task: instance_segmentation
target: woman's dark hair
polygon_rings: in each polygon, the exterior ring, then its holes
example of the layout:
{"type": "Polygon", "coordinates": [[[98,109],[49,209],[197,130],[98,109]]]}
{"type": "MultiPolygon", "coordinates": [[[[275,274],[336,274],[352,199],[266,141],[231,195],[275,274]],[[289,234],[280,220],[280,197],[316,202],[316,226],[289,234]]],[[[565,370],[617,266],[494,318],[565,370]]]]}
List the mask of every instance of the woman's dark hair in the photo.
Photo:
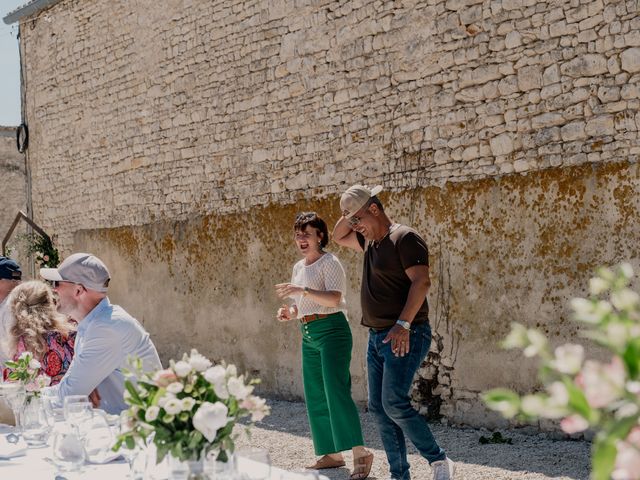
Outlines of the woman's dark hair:
{"type": "Polygon", "coordinates": [[[306,227],[308,225],[317,230],[321,233],[320,247],[323,248],[328,244],[329,236],[327,226],[324,220],[317,215],[316,212],[301,212],[296,217],[294,225],[294,231],[303,231],[306,227]]]}

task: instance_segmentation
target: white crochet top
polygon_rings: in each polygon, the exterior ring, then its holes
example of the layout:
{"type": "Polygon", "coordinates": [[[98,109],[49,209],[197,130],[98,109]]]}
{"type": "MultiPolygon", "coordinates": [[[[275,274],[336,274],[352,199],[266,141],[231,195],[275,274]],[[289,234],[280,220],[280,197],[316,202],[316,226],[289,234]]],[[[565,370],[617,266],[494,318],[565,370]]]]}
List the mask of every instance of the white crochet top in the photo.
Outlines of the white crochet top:
{"type": "Polygon", "coordinates": [[[296,263],[293,268],[291,283],[315,290],[334,291],[340,291],[342,294],[341,303],[336,307],[328,307],[318,304],[309,297],[298,294],[294,296],[294,302],[298,310],[298,318],[312,314],[328,314],[342,311],[346,313],[346,303],[345,299],[346,285],[346,279],[345,272],[340,262],[337,257],[330,253],[326,253],[309,266],[305,265],[305,258],[296,263]]]}

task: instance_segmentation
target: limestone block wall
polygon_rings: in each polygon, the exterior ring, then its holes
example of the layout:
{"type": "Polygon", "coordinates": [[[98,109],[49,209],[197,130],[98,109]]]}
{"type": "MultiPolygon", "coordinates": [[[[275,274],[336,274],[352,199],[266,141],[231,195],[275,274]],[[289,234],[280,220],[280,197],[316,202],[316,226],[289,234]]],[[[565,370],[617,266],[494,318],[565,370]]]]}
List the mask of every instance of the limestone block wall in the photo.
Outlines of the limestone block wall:
{"type": "MultiPolygon", "coordinates": [[[[0,189],[0,242],[4,237],[20,209],[26,212],[26,179],[24,155],[19,153],[16,146],[16,128],[0,126],[0,177],[2,185],[0,189]]],[[[29,273],[26,261],[27,259],[20,245],[10,242],[9,246],[15,246],[10,255],[22,264],[25,275],[29,273]]],[[[17,228],[14,235],[24,234],[26,230],[23,222],[17,228]]]]}
{"type": "MultiPolygon", "coordinates": [[[[575,326],[556,322],[566,318],[566,299],[582,292],[595,265],[636,257],[637,215],[637,161],[640,150],[640,20],[637,1],[430,0],[376,1],[277,0],[205,2],[166,0],[161,8],[149,0],[103,2],[64,0],[21,22],[21,32],[35,220],[57,235],[64,252],[90,247],[116,265],[114,296],[141,317],[158,338],[165,359],[190,343],[268,373],[265,387],[289,395],[300,395],[295,331],[285,333],[270,321],[276,302],[271,285],[287,277],[295,257],[288,228],[298,208],[317,208],[335,222],[337,195],[352,182],[383,183],[391,214],[420,228],[432,247],[434,325],[438,331],[433,353],[434,367],[424,373],[416,396],[438,397],[451,418],[483,422],[476,394],[484,388],[509,383],[521,389],[535,386],[533,366],[524,373],[513,368],[513,356],[498,351],[494,343],[513,319],[544,327],[559,338],[574,338],[575,326]],[[588,224],[596,225],[590,235],[580,233],[588,224]]],[[[357,324],[360,258],[341,250],[350,278],[349,312],[357,324]]],[[[353,369],[356,397],[365,398],[362,346],[366,332],[358,331],[353,369]]]]}

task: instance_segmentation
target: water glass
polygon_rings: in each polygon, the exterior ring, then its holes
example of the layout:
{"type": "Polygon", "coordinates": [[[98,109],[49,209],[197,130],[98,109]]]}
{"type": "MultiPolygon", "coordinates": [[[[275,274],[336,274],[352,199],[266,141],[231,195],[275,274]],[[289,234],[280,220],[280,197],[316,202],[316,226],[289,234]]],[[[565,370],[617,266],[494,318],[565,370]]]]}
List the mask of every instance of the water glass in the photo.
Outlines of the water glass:
{"type": "Polygon", "coordinates": [[[26,391],[23,385],[18,382],[0,382],[0,396],[4,398],[14,414],[16,430],[17,432],[21,431],[21,415],[25,400],[26,400],[26,391]]]}
{"type": "Polygon", "coordinates": [[[61,402],[56,392],[46,389],[41,391],[41,397],[42,404],[48,423],[52,428],[56,422],[60,422],[64,420],[64,411],[61,402]]]}
{"type": "Polygon", "coordinates": [[[114,458],[115,453],[111,450],[116,440],[109,424],[105,413],[98,411],[94,411],[92,417],[83,424],[83,433],[82,437],[87,458],[87,460],[93,463],[104,463],[114,458]]]}
{"type": "Polygon", "coordinates": [[[58,468],[63,471],[74,471],[80,469],[85,460],[85,450],[81,439],[76,430],[65,424],[58,424],[54,429],[52,447],[53,461],[58,468]]]}
{"type": "Polygon", "coordinates": [[[265,480],[270,478],[271,470],[271,461],[270,456],[267,450],[263,449],[247,447],[239,449],[234,453],[235,470],[250,480],[265,480]]]}
{"type": "Polygon", "coordinates": [[[83,425],[93,416],[93,407],[86,395],[71,395],[64,398],[63,407],[64,419],[80,431],[81,427],[84,431],[83,425]]]}
{"type": "Polygon", "coordinates": [[[23,437],[28,446],[35,447],[46,445],[50,430],[50,427],[40,398],[32,397],[27,400],[22,411],[22,431],[23,437]]]}

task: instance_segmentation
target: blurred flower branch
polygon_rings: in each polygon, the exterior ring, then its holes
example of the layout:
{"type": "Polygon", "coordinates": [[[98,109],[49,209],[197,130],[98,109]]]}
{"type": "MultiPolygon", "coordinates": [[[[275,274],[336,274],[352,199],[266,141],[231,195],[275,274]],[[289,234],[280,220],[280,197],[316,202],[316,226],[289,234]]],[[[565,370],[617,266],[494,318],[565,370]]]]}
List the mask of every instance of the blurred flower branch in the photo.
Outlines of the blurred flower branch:
{"type": "Polygon", "coordinates": [[[539,357],[541,363],[539,375],[547,391],[521,396],[512,391],[500,388],[486,392],[483,397],[488,406],[508,418],[517,417],[528,422],[537,418],[560,419],[560,428],[569,435],[591,429],[596,432],[592,450],[592,480],[640,480],[640,296],[629,287],[635,272],[629,264],[624,263],[614,269],[601,268],[589,284],[590,298],[576,298],[571,301],[574,319],[586,325],[584,336],[609,351],[612,357],[605,363],[585,358],[584,347],[578,344],[564,344],[552,350],[546,337],[538,331],[516,323],[502,345],[507,349],[520,348],[526,357],[539,357]]]}

